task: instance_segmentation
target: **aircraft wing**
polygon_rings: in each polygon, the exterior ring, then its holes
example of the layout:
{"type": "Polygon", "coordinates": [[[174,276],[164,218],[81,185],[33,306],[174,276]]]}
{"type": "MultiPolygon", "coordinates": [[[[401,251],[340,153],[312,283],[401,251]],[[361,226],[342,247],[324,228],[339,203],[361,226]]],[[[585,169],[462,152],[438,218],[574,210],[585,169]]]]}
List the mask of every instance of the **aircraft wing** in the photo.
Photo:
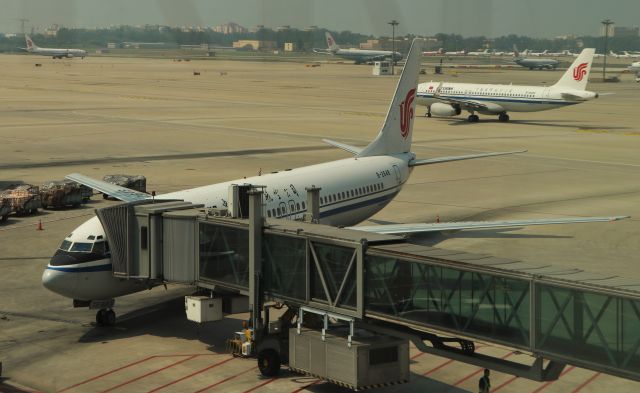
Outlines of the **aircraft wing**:
{"type": "Polygon", "coordinates": [[[66,175],[65,178],[87,186],[124,202],[131,202],[143,200],[152,199],[152,195],[130,189],[110,183],[92,178],[78,173],[66,175]]]}
{"type": "Polygon", "coordinates": [[[629,218],[629,216],[613,216],[611,217],[590,217],[568,218],[561,218],[530,220],[518,220],[484,221],[453,222],[433,223],[395,224],[382,225],[347,227],[347,229],[357,230],[382,234],[404,234],[421,233],[438,232],[454,230],[488,229],[495,228],[504,228],[537,225],[566,224],[615,221],[629,218]]]}
{"type": "Polygon", "coordinates": [[[346,151],[351,153],[355,155],[359,154],[363,149],[361,148],[338,142],[327,139],[323,139],[324,142],[328,144],[346,151]]]}
{"type": "Polygon", "coordinates": [[[527,152],[527,150],[521,150],[519,151],[501,152],[487,153],[475,154],[471,155],[455,156],[441,157],[429,159],[415,159],[409,162],[409,167],[440,163],[456,161],[479,158],[499,156],[506,155],[515,154],[527,152]]]}

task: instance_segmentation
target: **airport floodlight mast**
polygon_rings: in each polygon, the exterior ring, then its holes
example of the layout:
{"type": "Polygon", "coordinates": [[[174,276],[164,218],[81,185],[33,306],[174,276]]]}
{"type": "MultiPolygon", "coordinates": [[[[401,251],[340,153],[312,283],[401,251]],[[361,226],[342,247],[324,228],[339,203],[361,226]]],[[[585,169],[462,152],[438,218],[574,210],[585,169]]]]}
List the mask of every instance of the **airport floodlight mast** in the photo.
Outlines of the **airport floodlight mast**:
{"type": "Polygon", "coordinates": [[[614,22],[607,18],[601,22],[603,24],[604,28],[605,35],[604,44],[604,56],[603,61],[604,59],[603,70],[603,82],[606,82],[606,70],[607,60],[608,48],[609,26],[613,24],[614,24],[614,22]]]}
{"type": "Polygon", "coordinates": [[[392,75],[395,75],[394,71],[395,59],[395,27],[400,24],[395,19],[390,22],[387,23],[392,26],[392,44],[391,65],[391,71],[392,75]]]}

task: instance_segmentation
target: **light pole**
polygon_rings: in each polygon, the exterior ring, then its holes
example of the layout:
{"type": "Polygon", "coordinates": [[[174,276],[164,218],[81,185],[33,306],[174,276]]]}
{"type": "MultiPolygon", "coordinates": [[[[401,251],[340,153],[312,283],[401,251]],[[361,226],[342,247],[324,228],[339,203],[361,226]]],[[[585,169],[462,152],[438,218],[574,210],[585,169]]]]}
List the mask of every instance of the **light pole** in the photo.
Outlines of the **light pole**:
{"type": "Polygon", "coordinates": [[[607,81],[606,80],[606,68],[607,62],[608,46],[609,26],[615,23],[609,19],[606,19],[601,22],[603,25],[605,30],[604,51],[604,55],[603,76],[603,82],[607,81]]]}
{"type": "Polygon", "coordinates": [[[392,75],[395,75],[394,71],[395,57],[395,27],[400,24],[395,19],[390,22],[387,23],[392,26],[392,48],[391,63],[391,67],[392,75]]]}

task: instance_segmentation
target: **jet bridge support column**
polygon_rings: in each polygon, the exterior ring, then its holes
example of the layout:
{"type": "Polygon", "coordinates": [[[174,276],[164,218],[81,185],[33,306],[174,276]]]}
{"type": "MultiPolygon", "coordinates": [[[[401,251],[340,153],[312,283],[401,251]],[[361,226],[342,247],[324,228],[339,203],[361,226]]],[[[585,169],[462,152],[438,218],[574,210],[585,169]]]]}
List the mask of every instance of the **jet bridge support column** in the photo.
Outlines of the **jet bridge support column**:
{"type": "Polygon", "coordinates": [[[251,314],[251,321],[254,332],[258,332],[262,327],[262,318],[261,314],[263,299],[262,276],[262,230],[263,226],[262,203],[263,190],[253,189],[248,192],[249,196],[249,306],[251,314]]]}
{"type": "Polygon", "coordinates": [[[304,216],[304,221],[314,223],[319,223],[320,217],[320,192],[321,188],[313,186],[304,189],[307,191],[307,202],[306,200],[307,208],[307,212],[304,216]]]}

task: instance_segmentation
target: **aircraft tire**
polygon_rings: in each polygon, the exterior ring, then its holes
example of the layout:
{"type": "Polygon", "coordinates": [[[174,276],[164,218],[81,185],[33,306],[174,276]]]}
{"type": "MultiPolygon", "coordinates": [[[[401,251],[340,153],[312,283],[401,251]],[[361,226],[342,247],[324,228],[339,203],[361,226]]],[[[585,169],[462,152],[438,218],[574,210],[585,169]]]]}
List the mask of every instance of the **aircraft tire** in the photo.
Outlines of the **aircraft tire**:
{"type": "Polygon", "coordinates": [[[478,122],[479,120],[479,116],[474,114],[470,115],[469,114],[468,121],[473,123],[475,122],[478,122]]]}
{"type": "Polygon", "coordinates": [[[116,315],[114,311],[110,309],[111,310],[106,310],[104,314],[104,325],[107,326],[114,326],[116,321],[116,315]]]}
{"type": "Polygon", "coordinates": [[[281,363],[279,354],[273,349],[265,349],[258,354],[258,367],[262,375],[268,377],[272,377],[276,376],[279,372],[281,363]]]}
{"type": "Polygon", "coordinates": [[[501,113],[499,116],[499,121],[504,122],[508,122],[509,120],[509,115],[506,113],[501,113]]]}
{"type": "Polygon", "coordinates": [[[97,326],[104,326],[105,324],[105,317],[106,311],[105,309],[101,309],[97,311],[96,316],[96,322],[97,326]]]}

